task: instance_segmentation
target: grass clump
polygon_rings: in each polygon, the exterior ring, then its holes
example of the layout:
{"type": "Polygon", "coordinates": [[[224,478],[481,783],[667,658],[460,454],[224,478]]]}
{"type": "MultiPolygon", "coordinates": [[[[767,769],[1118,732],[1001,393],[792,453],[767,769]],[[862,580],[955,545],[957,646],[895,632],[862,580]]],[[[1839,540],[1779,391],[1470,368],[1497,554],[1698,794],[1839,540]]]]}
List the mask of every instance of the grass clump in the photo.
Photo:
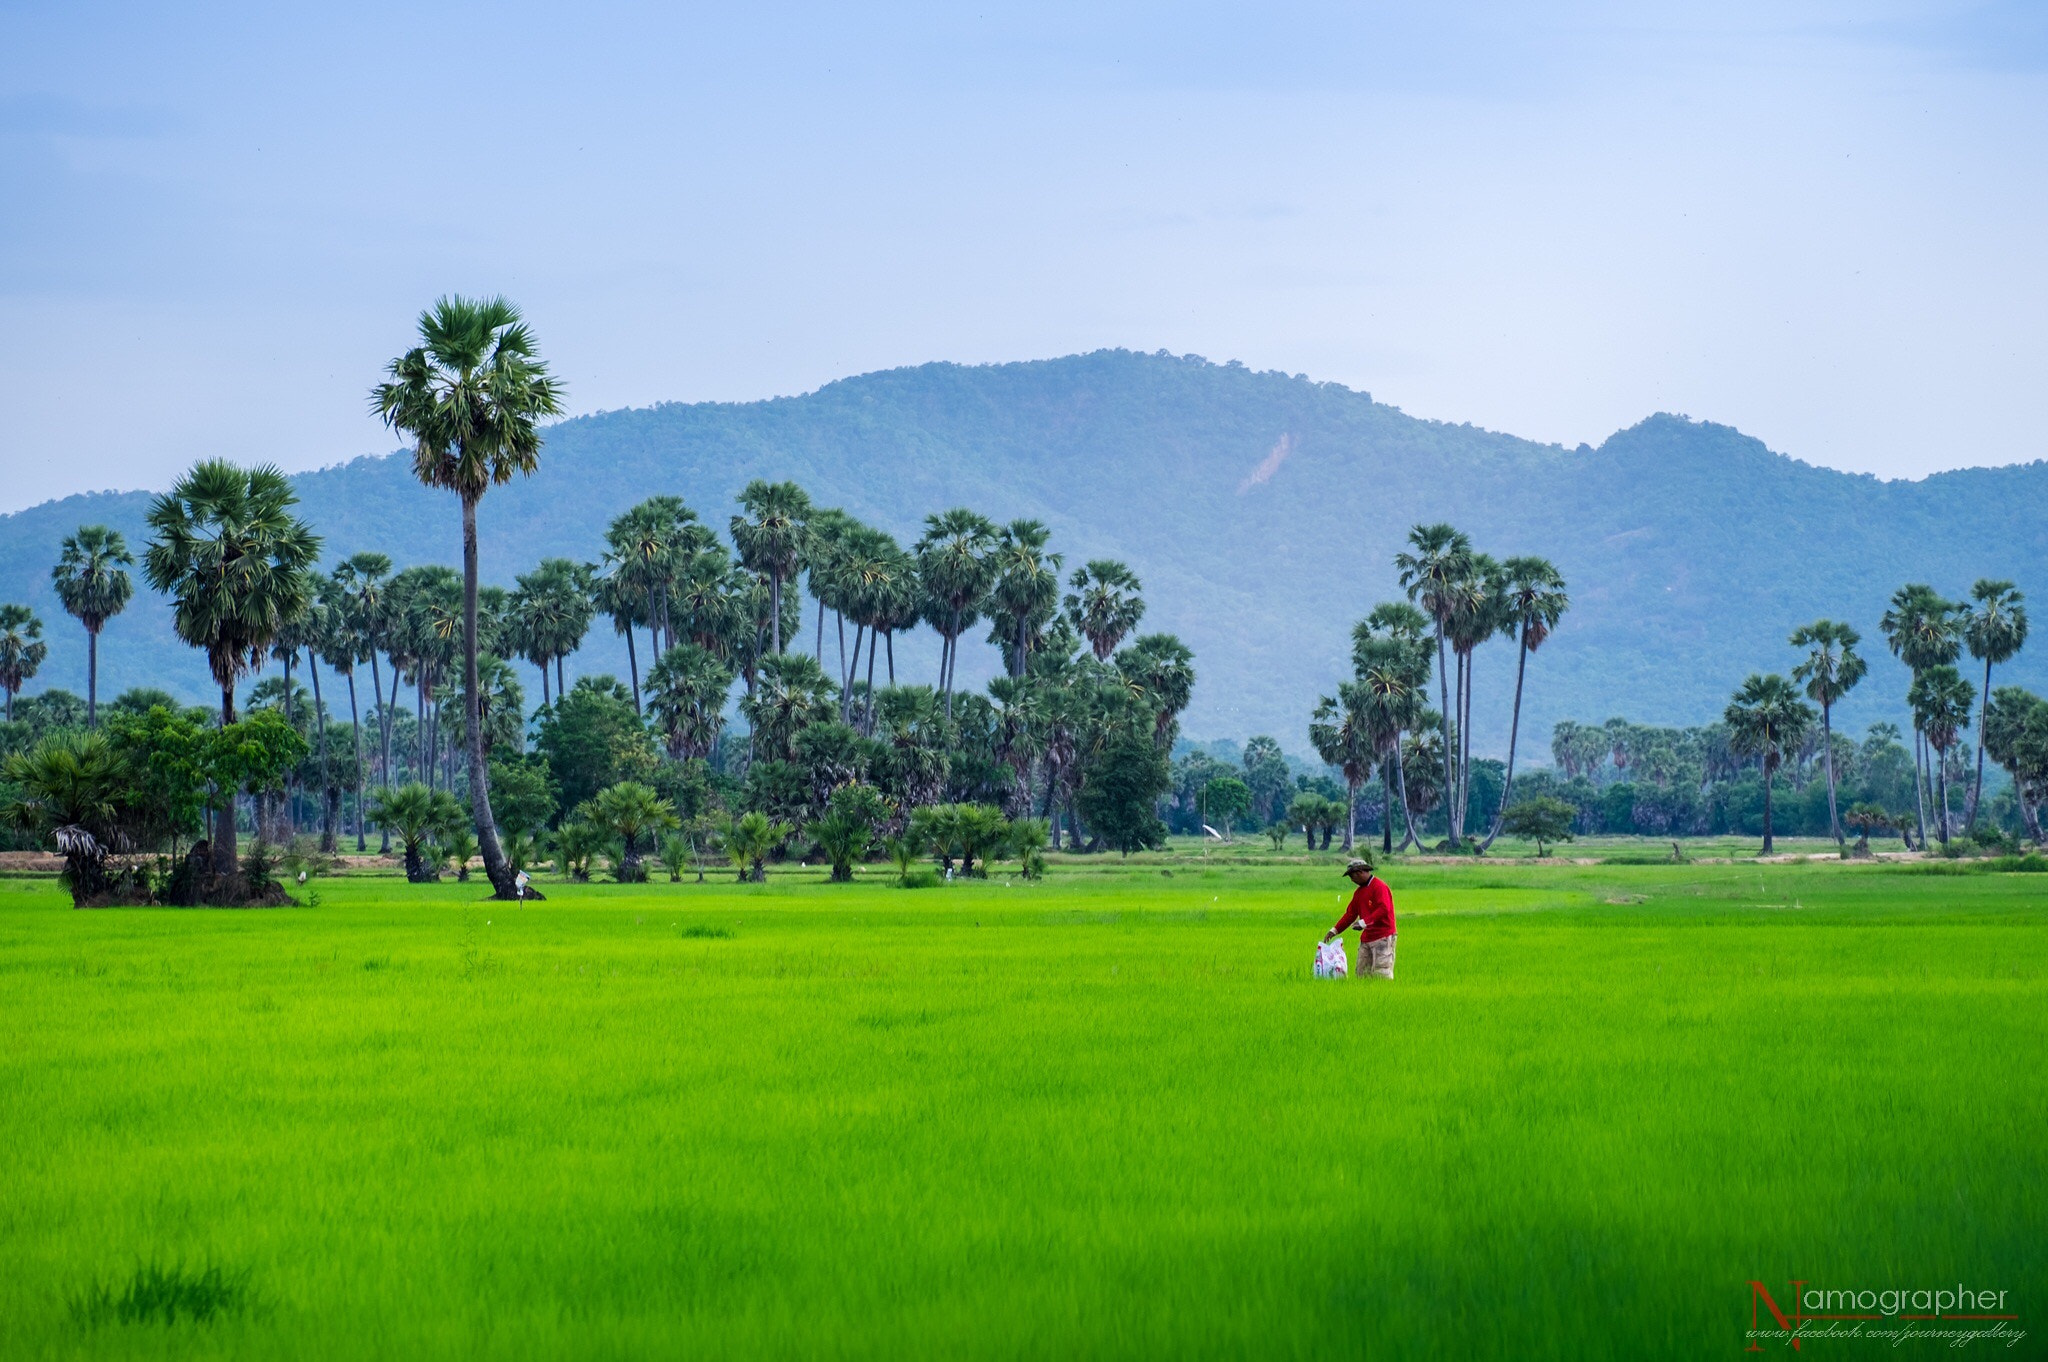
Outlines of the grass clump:
{"type": "Polygon", "coordinates": [[[153,1262],[139,1265],[119,1290],[111,1283],[96,1278],[70,1302],[72,1317],[86,1328],[111,1323],[176,1325],[181,1319],[197,1324],[208,1324],[221,1317],[243,1313],[250,1301],[248,1271],[234,1271],[212,1263],[196,1269],[179,1262],[167,1266],[153,1262]]]}

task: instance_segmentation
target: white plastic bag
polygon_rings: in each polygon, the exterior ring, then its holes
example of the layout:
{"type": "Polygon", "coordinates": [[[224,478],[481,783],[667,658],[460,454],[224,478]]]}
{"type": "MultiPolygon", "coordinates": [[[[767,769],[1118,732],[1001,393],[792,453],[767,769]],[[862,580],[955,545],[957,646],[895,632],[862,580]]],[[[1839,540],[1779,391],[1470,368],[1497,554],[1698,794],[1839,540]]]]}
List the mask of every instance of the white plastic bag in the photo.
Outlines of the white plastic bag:
{"type": "Polygon", "coordinates": [[[1315,959],[1314,974],[1316,978],[1343,979],[1348,975],[1348,962],[1341,938],[1319,944],[1315,959]]]}

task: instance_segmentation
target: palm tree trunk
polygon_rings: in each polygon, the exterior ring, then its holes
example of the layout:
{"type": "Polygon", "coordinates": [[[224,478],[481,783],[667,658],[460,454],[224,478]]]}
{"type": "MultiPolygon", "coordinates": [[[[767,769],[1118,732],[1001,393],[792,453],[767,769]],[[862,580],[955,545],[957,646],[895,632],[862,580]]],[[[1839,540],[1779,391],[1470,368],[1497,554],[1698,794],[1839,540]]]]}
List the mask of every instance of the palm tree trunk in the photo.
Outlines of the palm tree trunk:
{"type": "MultiPolygon", "coordinates": [[[[219,792],[215,820],[215,835],[212,851],[212,866],[215,876],[234,876],[238,870],[238,855],[235,801],[236,792],[232,787],[225,787],[219,792]]],[[[230,683],[221,688],[221,718],[223,730],[235,722],[234,688],[230,683]]]]}
{"type": "Polygon", "coordinates": [[[846,641],[844,631],[844,613],[836,608],[834,614],[837,637],[837,663],[842,701],[842,714],[844,714],[844,700],[848,685],[846,641]]]}
{"type": "Polygon", "coordinates": [[[431,789],[433,782],[432,758],[426,699],[425,665],[421,664],[415,674],[416,733],[417,737],[415,759],[420,781],[431,789]]]}
{"type": "Polygon", "coordinates": [[[333,805],[336,799],[330,772],[326,722],[317,665],[317,653],[308,648],[308,666],[315,702],[315,715],[319,749],[322,793],[322,828],[320,848],[323,853],[332,854],[336,849],[333,805]]]}
{"type": "Polygon", "coordinates": [[[1479,849],[1487,850],[1499,836],[1504,820],[1505,810],[1509,806],[1518,740],[1520,706],[1522,702],[1528,650],[1526,645],[1527,631],[1526,626],[1522,632],[1518,654],[1517,678],[1512,712],[1510,745],[1501,797],[1491,826],[1479,849]]]}
{"type": "MultiPolygon", "coordinates": [[[[824,597],[818,596],[817,603],[815,637],[814,648],[816,661],[822,671],[823,655],[823,624],[825,609],[824,597]]],[[[818,584],[814,579],[812,588],[816,589],[818,584]]]]}
{"type": "MultiPolygon", "coordinates": [[[[1420,847],[1420,842],[1416,834],[1415,822],[1406,793],[1404,769],[1399,736],[1397,732],[1394,747],[1394,783],[1398,790],[1404,825],[1404,837],[1400,847],[1403,851],[1412,843],[1420,847]]],[[[1391,807],[1388,814],[1391,823],[1391,807]]]]}
{"type": "Polygon", "coordinates": [[[543,688],[543,707],[547,707],[551,704],[550,687],[550,678],[548,662],[544,659],[537,664],[543,688]]]}
{"type": "Polygon", "coordinates": [[[1392,834],[1394,801],[1391,778],[1387,763],[1383,760],[1379,763],[1382,781],[1383,793],[1382,830],[1382,853],[1391,855],[1393,849],[1392,834]]]}
{"type": "Polygon", "coordinates": [[[1828,786],[1830,827],[1839,849],[1845,845],[1845,839],[1839,819],[1837,809],[1836,776],[1832,758],[1831,725],[1831,703],[1822,703],[1825,770],[1828,786]]]}
{"type": "Polygon", "coordinates": [[[560,700],[566,698],[566,686],[564,664],[565,653],[558,653],[554,658],[556,673],[556,698],[560,700]]]}
{"type": "Polygon", "coordinates": [[[1982,717],[1988,705],[1991,685],[1992,661],[1986,656],[1983,689],[1978,713],[1975,773],[1965,815],[1965,832],[1974,832],[1979,808],[1985,755],[1985,738],[1982,717]]]}
{"type": "Polygon", "coordinates": [[[892,626],[885,635],[885,644],[887,655],[887,662],[888,684],[892,687],[896,685],[893,658],[893,638],[894,630],[892,626]]]}
{"type": "Polygon", "coordinates": [[[1917,718],[1914,727],[1914,777],[1916,801],[1916,833],[1920,851],[1926,849],[1926,816],[1923,771],[1923,735],[1917,718]]]}
{"type": "Polygon", "coordinates": [[[88,629],[88,729],[96,729],[97,640],[98,636],[98,629],[88,629]]]}
{"type": "MultiPolygon", "coordinates": [[[[783,650],[780,630],[781,614],[782,579],[779,572],[771,572],[770,576],[771,636],[773,653],[780,654],[783,650]]],[[[820,632],[820,659],[821,661],[822,636],[820,632]]],[[[822,631],[822,614],[820,620],[820,631],[822,631]]]]}
{"type": "Polygon", "coordinates": [[[1458,710],[1456,718],[1458,745],[1457,759],[1454,765],[1458,786],[1447,802],[1447,826],[1455,844],[1461,844],[1466,802],[1466,784],[1469,774],[1469,685],[1472,655],[1461,650],[1456,653],[1456,676],[1455,697],[1458,710]]]}
{"type": "Polygon", "coordinates": [[[490,806],[485,741],[482,723],[478,663],[478,561],[476,499],[466,496],[462,500],[464,591],[463,618],[463,697],[471,810],[476,826],[479,851],[495,897],[502,900],[518,898],[514,875],[500,844],[490,806]]]}
{"type": "Polygon", "coordinates": [[[946,699],[946,713],[949,720],[953,717],[953,705],[952,694],[953,672],[957,656],[957,640],[960,629],[961,607],[956,605],[952,612],[951,620],[952,628],[948,638],[943,686],[946,699]]]}
{"type": "MultiPolygon", "coordinates": [[[[1438,673],[1440,694],[1442,739],[1445,789],[1447,799],[1454,787],[1453,778],[1454,751],[1451,730],[1454,712],[1449,699],[1449,680],[1446,650],[1442,619],[1438,618],[1436,625],[1436,641],[1439,658],[1438,673]]],[[[1403,779],[1401,793],[1404,818],[1408,818],[1405,783],[1403,779]]],[[[1397,734],[1395,755],[1398,779],[1400,771],[1399,739],[1397,734]]],[[[1408,819],[1408,836],[1413,837],[1412,819],[1408,819]]]]}
{"type": "Polygon", "coordinates": [[[637,655],[632,626],[629,624],[624,631],[629,650],[629,670],[636,717],[640,717],[642,713],[640,687],[637,666],[637,655]]]}
{"type": "Polygon", "coordinates": [[[1358,780],[1355,775],[1347,779],[1347,804],[1345,830],[1342,849],[1348,853],[1354,850],[1358,780]]]}
{"type": "Polygon", "coordinates": [[[1767,755],[1764,760],[1764,773],[1765,783],[1762,855],[1769,856],[1773,851],[1773,767],[1767,755]]]}
{"type": "Polygon", "coordinates": [[[880,631],[877,625],[870,633],[868,640],[865,710],[862,726],[863,734],[872,737],[874,707],[875,634],[880,631]]]}
{"type": "Polygon", "coordinates": [[[356,797],[356,809],[355,828],[358,854],[366,851],[366,844],[363,809],[364,788],[361,745],[361,729],[352,666],[347,675],[352,724],[352,746],[355,770],[354,788],[356,797]]]}
{"type": "Polygon", "coordinates": [[[1949,797],[1946,767],[1946,749],[1935,748],[1933,752],[1933,763],[1939,795],[1939,819],[1940,841],[1945,847],[1949,842],[1951,816],[1949,810],[1949,797]]]}

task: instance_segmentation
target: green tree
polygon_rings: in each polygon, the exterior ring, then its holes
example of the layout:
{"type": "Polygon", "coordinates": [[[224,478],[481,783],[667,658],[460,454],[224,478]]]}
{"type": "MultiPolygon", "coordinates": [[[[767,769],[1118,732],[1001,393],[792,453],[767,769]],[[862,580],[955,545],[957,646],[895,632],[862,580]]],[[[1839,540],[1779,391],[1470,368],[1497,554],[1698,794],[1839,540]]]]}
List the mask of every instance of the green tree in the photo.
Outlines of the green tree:
{"type": "Polygon", "coordinates": [[[1502,828],[1512,836],[1536,841],[1538,858],[1546,856],[1545,844],[1573,840],[1572,826],[1578,812],[1574,805],[1546,795],[1518,802],[1506,811],[1502,819],[1502,828]]]}
{"type": "Polygon", "coordinates": [[[642,839],[652,842],[661,832],[680,826],[673,804],[651,788],[636,781],[622,781],[602,791],[589,805],[589,818],[592,823],[620,839],[622,846],[615,877],[622,883],[645,882],[646,873],[641,854],[642,839]]]}
{"type": "Polygon", "coordinates": [[[1527,661],[1554,632],[1569,604],[1565,580],[1552,563],[1541,557],[1524,556],[1509,558],[1503,565],[1502,617],[1517,640],[1517,671],[1511,723],[1510,745],[1500,799],[1492,827],[1481,844],[1482,851],[1490,847],[1501,832],[1512,792],[1527,661]]]}
{"type": "Polygon", "coordinates": [[[651,736],[634,713],[627,689],[612,676],[582,677],[542,718],[536,730],[535,748],[546,760],[564,806],[573,809],[596,796],[599,791],[622,780],[646,781],[660,764],[651,736]]]}
{"type": "Polygon", "coordinates": [[[1252,807],[1252,793],[1248,785],[1236,775],[1222,775],[1211,779],[1203,790],[1200,802],[1204,818],[1213,817],[1221,823],[1225,840],[1234,840],[1235,821],[1252,807]]]}
{"type": "Polygon", "coordinates": [[[743,882],[766,882],[766,859],[790,832],[786,825],[772,820],[763,812],[756,810],[745,813],[731,822],[724,834],[724,841],[739,870],[739,879],[743,882]]]}
{"type": "MultiPolygon", "coordinates": [[[[1981,703],[1987,711],[1991,697],[1992,666],[2008,661],[2022,649],[2028,633],[2028,618],[2022,594],[2011,581],[1980,579],[1971,588],[1975,607],[1969,611],[1964,627],[1964,637],[1972,656],[1985,664],[1981,703]]],[[[1981,796],[1985,749],[1984,727],[1980,724],[1974,777],[1965,815],[1965,827],[1974,830],[1981,796]]]]}
{"type": "Polygon", "coordinates": [[[783,586],[802,565],[807,544],[807,522],[813,510],[808,497],[795,482],[771,483],[755,479],[741,493],[738,500],[744,514],[731,517],[730,530],[741,563],[766,581],[769,588],[768,609],[771,651],[777,654],[784,652],[782,625],[783,586]]]}
{"type": "Polygon", "coordinates": [[[420,342],[389,364],[387,380],[373,388],[372,407],[390,427],[414,439],[414,474],[425,486],[455,492],[461,507],[462,543],[461,666],[471,812],[486,873],[499,900],[517,898],[514,874],[503,853],[490,814],[485,730],[480,717],[477,506],[487,489],[536,470],[541,444],[538,422],[561,412],[562,387],[537,357],[534,338],[515,307],[501,297],[478,301],[449,295],[422,313],[418,322],[420,342]]]}
{"type": "Polygon", "coordinates": [[[1807,652],[1791,673],[1794,681],[1804,682],[1806,695],[1820,705],[1828,798],[1830,833],[1841,847],[1845,840],[1837,810],[1837,786],[1831,718],[1832,708],[1867,674],[1867,663],[1855,650],[1861,639],[1859,632],[1845,623],[1822,619],[1795,630],[1789,639],[1790,646],[1807,652]]]}
{"type": "Polygon", "coordinates": [[[1252,802],[1250,812],[1257,823],[1266,824],[1279,817],[1282,803],[1291,787],[1291,778],[1284,755],[1275,739],[1266,735],[1257,735],[1247,742],[1242,755],[1243,778],[1251,793],[1252,802]]]}
{"type": "Polygon", "coordinates": [[[1735,753],[1760,759],[1764,778],[1763,855],[1771,854],[1774,846],[1772,796],[1774,774],[1788,752],[1797,748],[1810,730],[1814,716],[1812,708],[1801,699],[1790,681],[1777,674],[1752,674],[1738,691],[1723,715],[1735,753]]]}
{"type": "Polygon", "coordinates": [[[762,661],[754,690],[739,701],[739,709],[751,727],[755,755],[758,759],[791,760],[795,735],[808,725],[829,720],[835,708],[835,687],[812,656],[799,652],[772,655],[762,661]]]}
{"type": "Polygon", "coordinates": [[[103,525],[85,526],[62,542],[59,560],[51,572],[58,597],[65,610],[79,620],[88,634],[88,678],[87,727],[97,727],[97,643],[106,622],[124,611],[134,593],[132,580],[126,568],[135,564],[121,533],[103,525]]]}
{"type": "Polygon", "coordinates": [[[1163,749],[1170,749],[1178,728],[1178,720],[1191,701],[1195,678],[1192,651],[1173,634],[1157,633],[1141,635],[1115,655],[1115,665],[1124,688],[1152,714],[1154,742],[1163,749]]]}
{"type": "Polygon", "coordinates": [[[26,605],[0,604],[0,690],[5,696],[5,719],[13,722],[15,697],[26,682],[34,676],[47,654],[47,644],[41,640],[42,623],[26,605]]]}
{"type": "Polygon", "coordinates": [[[1076,803],[1091,832],[1110,848],[1126,854],[1165,843],[1165,827],[1156,814],[1156,803],[1173,785],[1168,757],[1147,734],[1126,729],[1113,733],[1084,768],[1076,803]]]}
{"type": "Polygon", "coordinates": [[[2039,844],[2044,838],[2034,809],[2048,793],[2048,702],[2018,686],[2000,686],[1985,709],[1980,727],[1990,758],[2000,764],[2011,777],[2023,827],[2031,839],[2039,844]]]}
{"type": "Polygon", "coordinates": [[[596,611],[588,567],[568,558],[543,558],[534,572],[518,576],[510,603],[509,639],[511,650],[540,669],[543,686],[543,706],[551,703],[548,685],[550,665],[554,671],[556,700],[567,690],[563,661],[581,646],[596,611]]]}
{"type": "MultiPolygon", "coordinates": [[[[273,465],[244,470],[224,460],[199,463],[153,503],[147,518],[153,535],[143,557],[144,577],[153,589],[174,599],[174,629],[185,643],[203,649],[221,696],[222,727],[234,724],[237,681],[260,663],[277,634],[304,612],[313,597],[311,571],[322,543],[290,509],[298,500],[287,477],[273,465]]],[[[239,873],[232,789],[223,789],[214,820],[213,871],[221,877],[239,873]]]]}

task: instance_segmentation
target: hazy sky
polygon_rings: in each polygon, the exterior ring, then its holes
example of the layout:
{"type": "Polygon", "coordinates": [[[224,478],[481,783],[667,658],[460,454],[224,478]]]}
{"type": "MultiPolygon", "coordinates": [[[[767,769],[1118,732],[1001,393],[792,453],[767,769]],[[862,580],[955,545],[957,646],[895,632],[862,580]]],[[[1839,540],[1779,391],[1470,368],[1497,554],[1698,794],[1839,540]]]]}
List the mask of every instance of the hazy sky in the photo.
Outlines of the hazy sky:
{"type": "Polygon", "coordinates": [[[560,6],[125,6],[0,2],[0,510],[97,487],[158,486],[203,454],[312,467],[395,444],[366,414],[365,392],[437,292],[505,292],[526,309],[577,410],[794,393],[851,373],[936,359],[995,362],[1113,346],[1195,353],[1346,382],[1415,413],[1577,444],[1663,409],[1731,423],[1808,461],[1890,475],[2048,457],[2048,5],[1896,3],[1196,4],[560,6]]]}

